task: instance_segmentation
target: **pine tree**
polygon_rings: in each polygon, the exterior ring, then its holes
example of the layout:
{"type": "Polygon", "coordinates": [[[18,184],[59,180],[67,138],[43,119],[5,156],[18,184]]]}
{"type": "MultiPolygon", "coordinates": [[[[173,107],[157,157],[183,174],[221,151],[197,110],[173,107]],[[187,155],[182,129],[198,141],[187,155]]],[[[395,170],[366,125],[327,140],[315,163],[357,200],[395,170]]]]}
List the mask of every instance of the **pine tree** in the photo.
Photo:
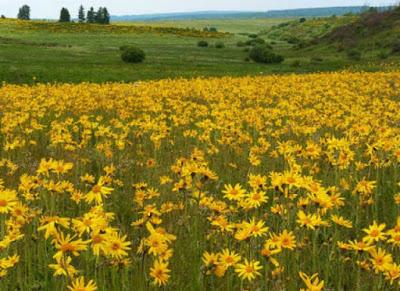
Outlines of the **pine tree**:
{"type": "Polygon", "coordinates": [[[95,16],[95,22],[99,24],[102,24],[103,22],[103,8],[101,7],[100,6],[95,16]]]}
{"type": "Polygon", "coordinates": [[[103,10],[103,24],[110,24],[110,15],[106,7],[104,7],[103,10]]]}
{"type": "Polygon", "coordinates": [[[19,12],[17,16],[18,19],[26,20],[30,20],[30,7],[27,5],[23,5],[19,10],[19,12]]]}
{"type": "Polygon", "coordinates": [[[87,23],[95,23],[95,20],[96,16],[94,10],[94,8],[92,7],[88,10],[86,19],[87,23]]]}
{"type": "Polygon", "coordinates": [[[81,5],[79,9],[78,16],[79,23],[84,23],[86,19],[85,18],[85,11],[83,5],[81,5]]]}
{"type": "Polygon", "coordinates": [[[70,22],[71,20],[70,14],[68,10],[69,9],[67,9],[63,7],[62,9],[61,9],[59,22],[70,22]]]}

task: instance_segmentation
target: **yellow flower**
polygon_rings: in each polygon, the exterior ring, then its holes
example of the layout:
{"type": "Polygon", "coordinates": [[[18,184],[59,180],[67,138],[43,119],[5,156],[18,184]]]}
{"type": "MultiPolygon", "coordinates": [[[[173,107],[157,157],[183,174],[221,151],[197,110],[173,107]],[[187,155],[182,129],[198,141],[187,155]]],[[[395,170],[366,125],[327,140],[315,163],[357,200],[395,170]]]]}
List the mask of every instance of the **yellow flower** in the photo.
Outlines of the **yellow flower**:
{"type": "Polygon", "coordinates": [[[393,260],[391,254],[387,254],[386,251],[380,248],[374,248],[369,251],[371,258],[370,260],[377,274],[379,270],[380,271],[382,272],[390,270],[393,260]]]}
{"type": "Polygon", "coordinates": [[[364,236],[363,241],[367,242],[368,243],[377,242],[381,240],[386,240],[386,234],[382,231],[385,229],[386,225],[385,223],[379,225],[374,221],[372,225],[369,226],[369,228],[364,228],[363,231],[368,235],[364,236]]]}
{"type": "Polygon", "coordinates": [[[241,260],[241,256],[239,255],[235,252],[228,249],[224,249],[219,255],[219,259],[218,264],[219,265],[225,268],[227,268],[233,266],[241,260]]]}
{"type": "Polygon", "coordinates": [[[38,229],[38,231],[45,231],[45,239],[47,239],[51,236],[57,237],[58,233],[57,225],[59,225],[65,228],[69,228],[70,223],[70,219],[68,218],[64,218],[56,216],[48,217],[49,216],[45,216],[40,219],[40,223],[41,225],[38,229]]]}
{"type": "Polygon", "coordinates": [[[335,215],[331,215],[331,220],[335,223],[346,228],[352,228],[353,226],[351,221],[347,220],[340,216],[335,215]]]}
{"type": "Polygon", "coordinates": [[[112,234],[107,234],[105,237],[105,244],[104,249],[107,254],[114,258],[120,259],[121,258],[128,255],[129,254],[125,251],[131,250],[130,249],[129,245],[132,244],[128,241],[126,241],[127,236],[125,235],[121,237],[118,233],[110,233],[112,234]]]}
{"type": "Polygon", "coordinates": [[[318,277],[318,273],[313,274],[311,277],[306,274],[302,272],[299,272],[299,275],[305,284],[307,288],[308,289],[299,289],[302,291],[306,290],[307,291],[319,291],[323,290],[324,285],[324,281],[319,279],[318,277]]]}
{"type": "Polygon", "coordinates": [[[322,226],[326,226],[327,224],[325,220],[324,222],[318,214],[305,214],[301,209],[297,214],[298,219],[296,220],[300,225],[313,230],[316,228],[314,227],[322,226]]]}
{"type": "Polygon", "coordinates": [[[85,284],[85,280],[83,276],[80,276],[74,280],[68,288],[71,291],[93,291],[97,290],[97,287],[95,283],[91,280],[85,284]]]}
{"type": "Polygon", "coordinates": [[[150,268],[150,276],[154,279],[154,283],[160,286],[166,285],[170,276],[168,273],[170,273],[170,270],[168,268],[168,262],[164,262],[161,260],[155,260],[152,268],[150,268]]]}
{"type": "Polygon", "coordinates": [[[235,234],[235,238],[238,240],[245,240],[250,237],[257,237],[265,235],[269,228],[265,227],[265,223],[261,220],[257,222],[254,217],[248,222],[245,221],[238,225],[238,229],[236,233],[235,234]]]}
{"type": "Polygon", "coordinates": [[[246,191],[245,190],[241,188],[240,184],[237,184],[232,187],[229,183],[229,185],[225,185],[225,190],[222,191],[223,194],[224,192],[224,198],[226,198],[230,200],[234,200],[236,201],[241,200],[244,196],[246,191]]]}
{"type": "Polygon", "coordinates": [[[7,213],[13,209],[13,207],[17,205],[18,200],[16,195],[17,195],[16,191],[4,189],[0,191],[0,213],[7,213]]]}
{"type": "Polygon", "coordinates": [[[289,231],[285,230],[279,235],[278,236],[278,241],[277,245],[280,247],[285,248],[292,250],[295,248],[296,244],[296,239],[292,231],[288,232],[289,231]]]}
{"type": "Polygon", "coordinates": [[[63,233],[59,233],[56,237],[56,238],[52,240],[52,243],[58,251],[53,257],[56,259],[60,259],[63,255],[70,254],[71,254],[75,256],[79,256],[79,252],[87,249],[87,245],[90,241],[88,240],[84,241],[80,239],[74,240],[73,239],[77,236],[70,236],[69,234],[65,237],[63,233]]]}
{"type": "Polygon", "coordinates": [[[218,260],[218,254],[214,253],[210,253],[206,251],[206,252],[203,253],[203,255],[202,259],[203,263],[207,266],[211,266],[216,264],[218,260]]]}
{"type": "Polygon", "coordinates": [[[86,194],[85,201],[89,202],[87,203],[92,203],[94,200],[97,204],[101,204],[103,202],[103,198],[108,197],[106,196],[110,195],[113,190],[113,188],[108,187],[104,186],[105,182],[104,177],[100,177],[100,178],[97,184],[92,188],[90,192],[86,194]]]}
{"type": "Polygon", "coordinates": [[[246,280],[250,281],[255,280],[256,276],[260,276],[262,274],[258,271],[262,269],[262,267],[258,261],[248,261],[246,258],[244,264],[236,264],[235,267],[235,271],[242,280],[246,280]]]}
{"type": "Polygon", "coordinates": [[[65,257],[57,257],[56,261],[58,262],[55,264],[49,264],[50,268],[55,270],[53,276],[61,276],[59,275],[67,276],[73,278],[77,271],[71,264],[72,258],[69,256],[65,257]]]}

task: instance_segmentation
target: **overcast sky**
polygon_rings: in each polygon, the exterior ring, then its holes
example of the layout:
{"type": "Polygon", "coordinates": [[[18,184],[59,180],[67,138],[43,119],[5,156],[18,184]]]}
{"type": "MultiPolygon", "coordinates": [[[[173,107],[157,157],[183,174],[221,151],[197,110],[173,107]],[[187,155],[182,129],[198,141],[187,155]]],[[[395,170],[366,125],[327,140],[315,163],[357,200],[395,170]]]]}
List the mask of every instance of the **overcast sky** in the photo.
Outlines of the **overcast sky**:
{"type": "Polygon", "coordinates": [[[181,12],[192,11],[221,10],[236,10],[259,11],[264,11],[272,9],[283,9],[313,7],[343,6],[364,5],[386,5],[395,3],[397,1],[373,0],[368,1],[346,0],[249,0],[0,0],[0,13],[10,17],[15,17],[18,12],[18,8],[24,4],[28,4],[31,8],[31,18],[57,18],[61,7],[67,7],[73,16],[77,13],[79,5],[82,4],[86,7],[95,6],[93,7],[106,6],[112,15],[144,14],[149,13],[181,12]]]}

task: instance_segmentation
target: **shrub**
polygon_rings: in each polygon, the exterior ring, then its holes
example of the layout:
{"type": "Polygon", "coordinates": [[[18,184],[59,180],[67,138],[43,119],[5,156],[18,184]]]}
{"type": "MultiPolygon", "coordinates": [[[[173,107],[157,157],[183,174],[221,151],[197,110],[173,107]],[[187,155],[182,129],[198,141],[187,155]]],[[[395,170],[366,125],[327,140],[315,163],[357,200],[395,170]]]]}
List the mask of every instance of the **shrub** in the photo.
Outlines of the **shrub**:
{"type": "Polygon", "coordinates": [[[313,63],[318,63],[323,62],[323,58],[315,56],[313,57],[309,60],[313,63]]]}
{"type": "Polygon", "coordinates": [[[203,40],[202,40],[198,42],[197,45],[199,47],[208,47],[209,45],[209,43],[207,41],[203,40]]]}
{"type": "Polygon", "coordinates": [[[300,60],[294,60],[291,64],[292,67],[300,67],[301,65],[301,64],[300,60]]]}
{"type": "Polygon", "coordinates": [[[215,27],[210,27],[209,30],[209,32],[218,32],[218,29],[215,27]]]}
{"type": "Polygon", "coordinates": [[[258,38],[258,35],[256,34],[249,34],[248,37],[250,38],[254,38],[252,39],[257,38],[258,38]]]}
{"type": "Polygon", "coordinates": [[[383,60],[388,58],[389,56],[389,54],[388,53],[384,51],[380,51],[378,54],[378,57],[383,60]]]}
{"type": "Polygon", "coordinates": [[[215,46],[218,50],[219,49],[225,48],[225,44],[222,42],[216,42],[215,46]]]}
{"type": "Polygon", "coordinates": [[[292,36],[293,37],[289,37],[287,40],[288,43],[291,44],[298,44],[300,41],[301,40],[296,37],[292,36]]]}
{"type": "Polygon", "coordinates": [[[358,61],[361,60],[362,55],[360,51],[356,50],[351,50],[347,52],[347,55],[349,59],[358,61]]]}
{"type": "Polygon", "coordinates": [[[245,47],[246,45],[246,43],[242,41],[238,41],[236,45],[238,46],[236,47],[245,47]]]}
{"type": "Polygon", "coordinates": [[[131,63],[139,63],[144,61],[145,57],[145,52],[142,50],[138,48],[134,47],[126,47],[126,48],[122,50],[121,57],[121,58],[124,62],[131,63]]]}
{"type": "Polygon", "coordinates": [[[280,55],[273,53],[268,47],[262,46],[256,46],[250,50],[249,55],[250,59],[258,63],[266,63],[270,64],[275,63],[281,63],[284,61],[284,57],[280,55]]]}
{"type": "Polygon", "coordinates": [[[302,23],[306,22],[306,18],[302,17],[304,18],[300,18],[299,21],[301,23],[302,23]]]}
{"type": "Polygon", "coordinates": [[[265,40],[261,38],[258,37],[247,41],[246,40],[246,45],[249,46],[254,46],[261,45],[265,44],[265,40]]]}

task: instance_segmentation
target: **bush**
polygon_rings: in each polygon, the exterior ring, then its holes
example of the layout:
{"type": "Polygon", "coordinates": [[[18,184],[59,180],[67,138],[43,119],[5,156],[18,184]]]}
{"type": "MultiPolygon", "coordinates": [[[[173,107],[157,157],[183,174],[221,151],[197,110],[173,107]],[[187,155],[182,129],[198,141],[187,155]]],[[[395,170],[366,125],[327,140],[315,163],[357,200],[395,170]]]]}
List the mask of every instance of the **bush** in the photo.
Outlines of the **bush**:
{"type": "Polygon", "coordinates": [[[250,59],[258,63],[262,63],[273,64],[281,63],[284,61],[284,57],[280,55],[273,53],[268,47],[262,46],[256,46],[250,50],[249,55],[250,59]]]}
{"type": "Polygon", "coordinates": [[[218,50],[219,49],[225,48],[225,44],[222,42],[216,42],[215,46],[218,50]]]}
{"type": "Polygon", "coordinates": [[[313,63],[318,63],[323,62],[323,58],[315,56],[313,57],[309,60],[313,63]]]}
{"type": "Polygon", "coordinates": [[[349,59],[358,61],[361,60],[362,55],[360,51],[355,50],[351,50],[347,52],[347,55],[349,59]]]}
{"type": "Polygon", "coordinates": [[[125,62],[130,63],[139,63],[144,61],[145,57],[145,52],[142,50],[138,48],[134,47],[125,47],[122,51],[121,55],[121,59],[125,62]]]}
{"type": "Polygon", "coordinates": [[[296,67],[296,68],[301,66],[301,64],[300,60],[294,60],[291,64],[292,67],[296,67]]]}
{"type": "Polygon", "coordinates": [[[388,53],[384,51],[381,51],[378,53],[378,57],[383,60],[388,58],[389,57],[389,53],[388,53]]]}
{"type": "Polygon", "coordinates": [[[242,41],[238,41],[236,45],[238,46],[236,47],[245,47],[246,45],[246,43],[242,41]]]}
{"type": "Polygon", "coordinates": [[[302,23],[306,22],[306,18],[302,17],[304,18],[300,18],[299,21],[301,23],[302,23]]]}
{"type": "Polygon", "coordinates": [[[209,43],[207,41],[203,40],[202,40],[198,42],[197,45],[199,47],[208,47],[209,45],[209,43]]]}
{"type": "Polygon", "coordinates": [[[246,41],[246,45],[249,46],[254,46],[261,45],[265,44],[265,40],[261,38],[257,38],[259,37],[246,41]]]}
{"type": "Polygon", "coordinates": [[[258,38],[258,35],[256,34],[249,34],[248,37],[250,38],[254,38],[252,39],[257,38],[258,38]]]}
{"type": "Polygon", "coordinates": [[[298,44],[300,41],[301,40],[296,37],[292,36],[293,37],[289,37],[287,40],[288,43],[291,44],[298,44]]]}

